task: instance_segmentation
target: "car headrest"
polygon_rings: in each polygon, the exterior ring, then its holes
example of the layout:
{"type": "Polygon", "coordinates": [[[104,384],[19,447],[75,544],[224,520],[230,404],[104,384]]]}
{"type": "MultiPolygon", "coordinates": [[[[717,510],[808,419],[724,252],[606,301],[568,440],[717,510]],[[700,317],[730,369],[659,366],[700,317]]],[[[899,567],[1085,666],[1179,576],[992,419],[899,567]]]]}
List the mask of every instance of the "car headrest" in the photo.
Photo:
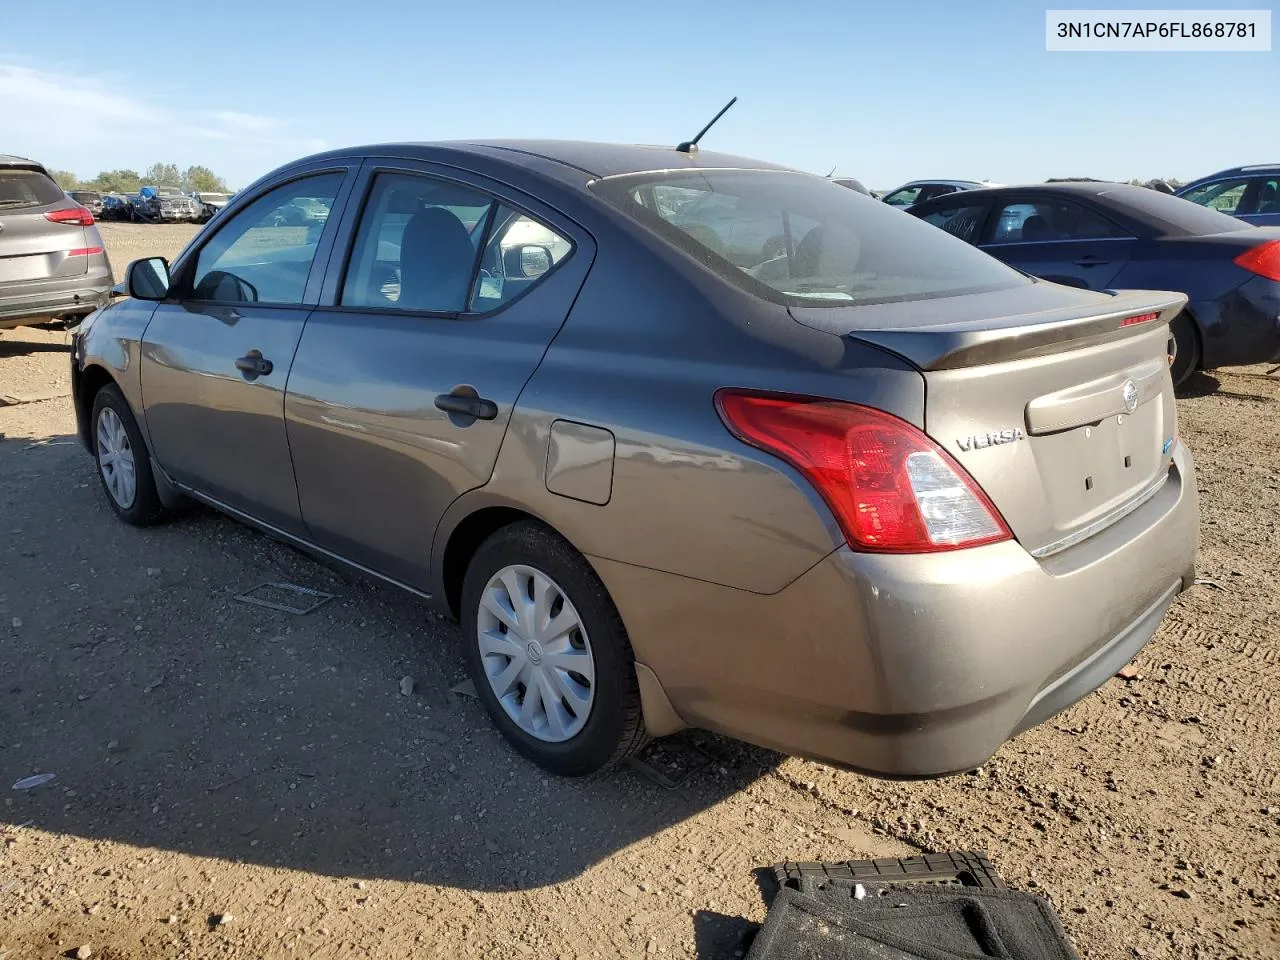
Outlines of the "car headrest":
{"type": "Polygon", "coordinates": [[[474,250],[466,229],[456,215],[442,207],[429,207],[415,214],[407,222],[401,239],[400,258],[400,292],[397,306],[402,309],[418,309],[446,312],[461,310],[464,305],[474,257],[474,250]]]}

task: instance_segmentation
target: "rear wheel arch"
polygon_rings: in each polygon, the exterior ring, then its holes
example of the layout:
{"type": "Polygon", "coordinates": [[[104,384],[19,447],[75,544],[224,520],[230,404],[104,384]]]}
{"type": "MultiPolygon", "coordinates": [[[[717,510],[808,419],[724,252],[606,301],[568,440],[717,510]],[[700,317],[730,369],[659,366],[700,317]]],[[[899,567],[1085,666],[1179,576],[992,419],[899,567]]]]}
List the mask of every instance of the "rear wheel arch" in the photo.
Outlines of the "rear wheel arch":
{"type": "Polygon", "coordinates": [[[537,522],[567,541],[564,535],[531,513],[512,506],[492,505],[477,509],[458,522],[448,533],[448,539],[440,558],[438,583],[442,590],[442,596],[450,614],[456,620],[461,620],[461,597],[466,571],[476,552],[487,539],[504,527],[527,521],[537,522]]]}
{"type": "Polygon", "coordinates": [[[1204,356],[1204,334],[1199,321],[1193,311],[1187,307],[1170,322],[1170,332],[1176,343],[1178,355],[1175,359],[1171,372],[1175,386],[1180,385],[1198,370],[1202,368],[1204,356]],[[1184,351],[1190,349],[1189,362],[1184,351]]]}

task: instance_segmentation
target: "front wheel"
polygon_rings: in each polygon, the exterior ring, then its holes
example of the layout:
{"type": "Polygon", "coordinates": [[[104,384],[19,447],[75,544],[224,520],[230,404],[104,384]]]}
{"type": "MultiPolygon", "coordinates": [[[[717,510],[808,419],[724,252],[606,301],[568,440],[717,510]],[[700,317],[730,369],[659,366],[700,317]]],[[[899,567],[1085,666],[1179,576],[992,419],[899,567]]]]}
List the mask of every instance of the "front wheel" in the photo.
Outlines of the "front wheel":
{"type": "Polygon", "coordinates": [[[95,456],[101,481],[109,502],[119,517],[132,525],[145,526],[154,523],[164,515],[165,511],[156,488],[145,443],[127,402],[114,383],[101,388],[94,398],[91,417],[95,456]]]}
{"type": "Polygon", "coordinates": [[[646,741],[633,653],[620,616],[590,565],[562,538],[535,522],[521,522],[501,529],[482,544],[466,570],[461,599],[465,656],[476,690],[495,724],[518,752],[554,774],[583,776],[612,768],[639,750],[646,741]]]}

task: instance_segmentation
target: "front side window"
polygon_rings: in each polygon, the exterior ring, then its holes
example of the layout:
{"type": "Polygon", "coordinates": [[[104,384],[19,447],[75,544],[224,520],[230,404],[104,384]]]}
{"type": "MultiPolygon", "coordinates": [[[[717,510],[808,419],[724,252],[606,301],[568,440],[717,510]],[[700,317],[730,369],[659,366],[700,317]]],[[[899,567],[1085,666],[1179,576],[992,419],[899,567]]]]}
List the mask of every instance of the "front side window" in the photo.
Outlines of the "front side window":
{"type": "Polygon", "coordinates": [[[1035,201],[1005,205],[1000,210],[992,243],[1026,243],[1119,238],[1127,235],[1108,221],[1073,203],[1057,201],[1035,201]]]}
{"type": "Polygon", "coordinates": [[[447,313],[464,311],[476,261],[495,201],[488,196],[463,186],[419,175],[382,172],[376,176],[360,221],[341,294],[340,304],[351,307],[447,313]]]}
{"type": "Polygon", "coordinates": [[[785,304],[824,306],[925,299],[1022,285],[1031,281],[993,258],[909,215],[823,178],[785,171],[747,170],[704,170],[626,175],[595,181],[590,189],[732,283],[760,297],[785,304]]]}
{"type": "Polygon", "coordinates": [[[274,188],[231,217],[198,254],[192,282],[192,299],[222,303],[301,304],[319,240],[344,175],[337,172],[302,178],[274,188]],[[305,209],[315,211],[312,217],[300,217],[293,212],[305,209]]]}
{"type": "Polygon", "coordinates": [[[923,186],[914,186],[900,189],[889,194],[883,198],[883,202],[887,203],[894,206],[909,206],[917,202],[920,198],[923,190],[923,186]]]}
{"type": "Polygon", "coordinates": [[[971,244],[978,242],[980,229],[985,219],[988,207],[984,204],[953,206],[929,212],[920,218],[971,244]]]}
{"type": "Polygon", "coordinates": [[[1234,216],[1250,182],[1246,177],[1212,182],[1195,188],[1182,195],[1185,200],[1234,216]]]}

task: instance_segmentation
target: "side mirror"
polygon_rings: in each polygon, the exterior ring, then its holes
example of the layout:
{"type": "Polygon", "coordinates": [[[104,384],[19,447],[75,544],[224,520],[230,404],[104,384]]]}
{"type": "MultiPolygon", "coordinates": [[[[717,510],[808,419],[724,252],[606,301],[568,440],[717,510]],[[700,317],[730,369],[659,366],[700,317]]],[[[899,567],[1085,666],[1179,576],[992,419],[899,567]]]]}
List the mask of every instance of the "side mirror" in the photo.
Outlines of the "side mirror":
{"type": "Polygon", "coordinates": [[[534,278],[547,273],[553,265],[553,261],[550,249],[545,246],[537,244],[520,244],[507,249],[504,253],[504,265],[507,278],[534,278]]]}
{"type": "Polygon", "coordinates": [[[159,301],[165,299],[169,293],[170,281],[168,264],[166,258],[156,257],[131,262],[127,268],[124,282],[112,292],[124,287],[122,292],[135,299],[151,301],[159,301]]]}

